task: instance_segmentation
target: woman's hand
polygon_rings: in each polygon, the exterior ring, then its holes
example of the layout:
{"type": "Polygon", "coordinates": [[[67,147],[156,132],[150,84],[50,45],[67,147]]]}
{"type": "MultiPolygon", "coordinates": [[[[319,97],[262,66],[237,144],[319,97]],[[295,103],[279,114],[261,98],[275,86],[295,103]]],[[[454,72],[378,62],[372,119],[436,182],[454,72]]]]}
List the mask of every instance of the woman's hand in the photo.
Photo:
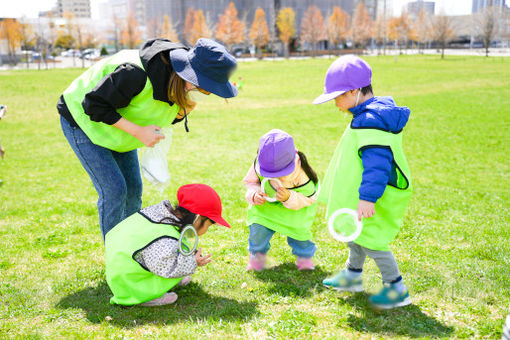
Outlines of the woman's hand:
{"type": "Polygon", "coordinates": [[[362,217],[367,218],[371,217],[376,214],[375,208],[375,204],[372,202],[367,201],[363,200],[360,200],[357,207],[358,219],[360,222],[362,218],[362,217]]]}
{"type": "Polygon", "coordinates": [[[283,202],[287,201],[290,197],[290,191],[287,189],[281,186],[277,188],[276,198],[277,200],[283,202]]]}
{"type": "Polygon", "coordinates": [[[261,205],[265,203],[266,201],[265,197],[267,196],[267,195],[261,192],[257,192],[259,193],[255,193],[253,199],[254,205],[261,205]]]}
{"type": "Polygon", "coordinates": [[[204,266],[212,261],[211,259],[211,255],[210,254],[208,255],[202,256],[202,252],[201,248],[198,248],[197,252],[195,254],[195,258],[198,266],[204,266]]]}
{"type": "Polygon", "coordinates": [[[142,127],[122,117],[117,122],[111,125],[122,130],[131,135],[139,140],[145,145],[149,147],[152,147],[157,144],[160,140],[166,137],[160,133],[161,128],[156,125],[151,125],[142,127]]]}
{"type": "Polygon", "coordinates": [[[160,140],[165,138],[165,137],[161,132],[161,128],[156,125],[148,125],[150,126],[139,127],[135,133],[134,137],[135,137],[141,141],[145,146],[150,147],[154,147],[160,140]]]}

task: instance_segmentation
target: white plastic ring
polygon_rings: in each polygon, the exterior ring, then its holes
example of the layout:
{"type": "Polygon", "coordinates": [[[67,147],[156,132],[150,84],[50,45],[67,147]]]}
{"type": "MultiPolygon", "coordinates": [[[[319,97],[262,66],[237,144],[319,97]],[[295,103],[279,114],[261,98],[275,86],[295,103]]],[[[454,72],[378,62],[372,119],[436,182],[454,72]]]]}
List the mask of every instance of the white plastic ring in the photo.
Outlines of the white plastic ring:
{"type": "MultiPolygon", "coordinates": [[[[265,195],[265,186],[267,182],[267,181],[271,180],[275,181],[280,185],[278,186],[283,186],[281,182],[278,178],[263,178],[263,180],[261,182],[261,190],[265,195]]],[[[271,197],[267,196],[266,198],[265,196],[266,201],[271,202],[275,202],[277,201],[276,197],[271,197]]]]}
{"type": "Polygon", "coordinates": [[[330,217],[328,221],[328,229],[333,238],[339,241],[344,242],[349,242],[353,241],[361,234],[363,223],[358,220],[358,215],[356,211],[352,209],[346,208],[342,208],[335,211],[330,217]],[[356,228],[355,232],[348,236],[341,235],[336,232],[334,228],[334,223],[337,217],[342,214],[348,214],[352,216],[355,222],[356,228]]]}

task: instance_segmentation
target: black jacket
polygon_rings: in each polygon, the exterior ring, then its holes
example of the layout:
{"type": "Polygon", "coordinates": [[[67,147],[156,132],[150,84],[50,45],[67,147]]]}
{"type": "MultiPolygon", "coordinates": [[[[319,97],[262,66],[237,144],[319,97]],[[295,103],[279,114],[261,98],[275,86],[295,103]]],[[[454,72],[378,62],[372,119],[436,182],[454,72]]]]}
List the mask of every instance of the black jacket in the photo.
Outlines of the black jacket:
{"type": "MultiPolygon", "coordinates": [[[[153,99],[173,104],[168,98],[168,84],[172,68],[169,59],[169,51],[178,48],[189,48],[179,43],[174,43],[166,39],[152,39],[145,42],[140,49],[140,57],[145,71],[137,65],[130,63],[125,63],[120,65],[111,73],[105,76],[90,92],[86,94],[82,104],[85,113],[90,116],[91,121],[102,122],[110,125],[117,122],[121,117],[116,109],[128,106],[132,98],[140,93],[146,85],[147,78],[149,78],[153,88],[153,99]],[[162,56],[168,62],[168,66],[162,59],[162,56]]],[[[62,95],[57,104],[57,111],[73,126],[78,127],[67,107],[62,95]]]]}

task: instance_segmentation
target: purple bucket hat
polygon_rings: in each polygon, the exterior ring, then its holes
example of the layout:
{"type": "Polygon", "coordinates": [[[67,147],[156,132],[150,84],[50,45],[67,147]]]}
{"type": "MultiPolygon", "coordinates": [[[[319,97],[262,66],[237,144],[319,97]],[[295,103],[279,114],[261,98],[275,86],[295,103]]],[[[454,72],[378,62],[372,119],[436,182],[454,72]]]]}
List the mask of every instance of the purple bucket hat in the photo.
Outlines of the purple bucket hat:
{"type": "Polygon", "coordinates": [[[313,104],[321,104],[333,99],[348,91],[361,88],[370,85],[371,83],[372,70],[368,63],[356,56],[352,55],[345,55],[334,61],[330,66],[326,74],[324,89],[324,93],[317,97],[313,102],[313,104]]]}
{"type": "Polygon", "coordinates": [[[282,177],[291,174],[295,168],[295,161],[296,151],[293,139],[289,134],[284,131],[277,129],[273,129],[260,138],[259,145],[259,149],[256,166],[256,170],[261,176],[271,178],[282,177]]]}

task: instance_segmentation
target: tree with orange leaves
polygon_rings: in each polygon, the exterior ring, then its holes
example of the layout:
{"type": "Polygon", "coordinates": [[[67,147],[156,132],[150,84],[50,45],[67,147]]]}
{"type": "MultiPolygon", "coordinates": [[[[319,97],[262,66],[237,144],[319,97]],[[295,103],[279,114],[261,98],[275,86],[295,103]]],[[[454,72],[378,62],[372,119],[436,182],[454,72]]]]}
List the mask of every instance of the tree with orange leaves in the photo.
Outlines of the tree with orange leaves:
{"type": "Polygon", "coordinates": [[[258,58],[262,60],[262,47],[268,44],[270,37],[269,29],[265,17],[265,13],[263,9],[259,7],[256,11],[249,36],[251,41],[256,47],[258,51],[258,58]]]}
{"type": "Polygon", "coordinates": [[[294,36],[296,32],[295,21],[295,13],[293,9],[289,7],[287,7],[280,10],[276,20],[276,24],[279,31],[279,35],[280,39],[283,43],[284,47],[284,55],[287,59],[289,55],[289,45],[290,39],[294,36]]]}
{"type": "Polygon", "coordinates": [[[324,18],[321,13],[320,9],[315,5],[310,5],[305,12],[301,22],[301,40],[310,44],[311,48],[312,56],[315,56],[316,44],[322,40],[326,40],[326,28],[324,18]]]}
{"type": "Polygon", "coordinates": [[[230,51],[233,45],[241,43],[245,40],[245,32],[246,26],[238,17],[238,12],[233,2],[230,2],[225,11],[222,15],[220,15],[218,23],[216,25],[216,32],[215,37],[226,45],[228,50],[230,51]]]}
{"type": "Polygon", "coordinates": [[[334,6],[333,11],[328,20],[327,28],[327,32],[328,40],[332,43],[335,47],[346,39],[349,28],[349,15],[338,6],[334,6]]]}
{"type": "Polygon", "coordinates": [[[121,41],[123,45],[129,47],[127,48],[134,49],[140,42],[140,38],[141,34],[138,28],[138,24],[135,19],[133,14],[130,10],[128,17],[127,22],[123,29],[121,36],[121,41]]]}
{"type": "Polygon", "coordinates": [[[161,36],[170,40],[174,42],[178,42],[179,41],[177,33],[174,26],[171,24],[168,15],[165,14],[163,18],[162,32],[161,36]]]}
{"type": "Polygon", "coordinates": [[[373,24],[369,14],[361,0],[354,11],[351,27],[351,35],[354,45],[359,47],[363,49],[372,35],[372,28],[373,24]]]}
{"type": "Polygon", "coordinates": [[[1,21],[0,32],[0,38],[5,39],[7,43],[9,59],[14,66],[17,62],[15,57],[16,49],[20,46],[21,42],[20,30],[20,26],[19,22],[15,19],[5,19],[1,21]]]}
{"type": "Polygon", "coordinates": [[[195,10],[192,6],[191,8],[189,8],[186,15],[185,20],[183,31],[185,41],[189,44],[192,45],[196,42],[192,40],[191,36],[193,35],[193,31],[195,19],[195,10]]]}
{"type": "Polygon", "coordinates": [[[392,18],[389,24],[389,37],[394,40],[398,43],[400,50],[402,45],[407,49],[408,38],[412,37],[413,33],[410,20],[406,13],[403,11],[400,17],[392,18]]]}
{"type": "Polygon", "coordinates": [[[184,36],[187,43],[191,45],[195,44],[199,38],[209,38],[212,36],[211,31],[202,10],[194,10],[194,8],[190,8],[187,13],[185,20],[184,31],[184,36]]]}

